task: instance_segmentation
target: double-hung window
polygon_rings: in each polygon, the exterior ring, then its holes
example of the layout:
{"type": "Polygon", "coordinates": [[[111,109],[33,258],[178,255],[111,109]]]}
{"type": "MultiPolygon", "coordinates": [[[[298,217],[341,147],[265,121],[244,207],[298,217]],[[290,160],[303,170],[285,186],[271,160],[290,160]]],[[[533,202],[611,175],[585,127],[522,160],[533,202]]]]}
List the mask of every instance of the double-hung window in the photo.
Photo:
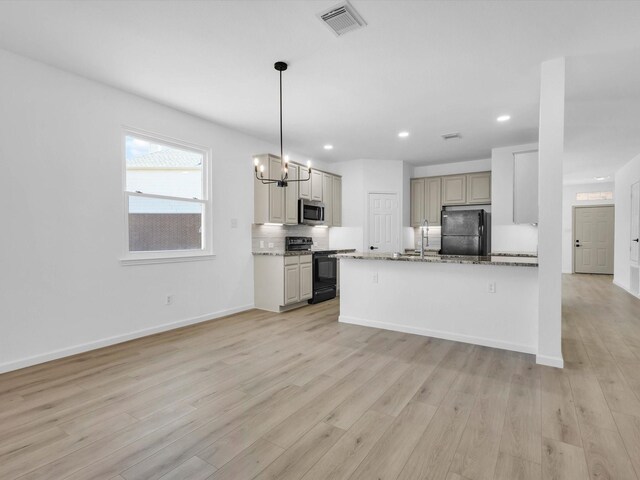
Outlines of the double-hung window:
{"type": "Polygon", "coordinates": [[[158,261],[172,261],[184,259],[194,259],[212,255],[211,232],[211,213],[209,167],[210,157],[208,149],[133,131],[125,131],[125,200],[127,237],[125,263],[144,263],[158,261]]]}

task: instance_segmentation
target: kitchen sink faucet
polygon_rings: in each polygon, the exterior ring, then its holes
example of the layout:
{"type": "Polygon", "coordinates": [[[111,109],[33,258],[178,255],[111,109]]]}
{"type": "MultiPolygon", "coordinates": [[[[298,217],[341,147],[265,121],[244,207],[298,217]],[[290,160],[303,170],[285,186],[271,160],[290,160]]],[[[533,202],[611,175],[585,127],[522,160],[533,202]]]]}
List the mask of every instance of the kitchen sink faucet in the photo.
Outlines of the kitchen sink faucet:
{"type": "Polygon", "coordinates": [[[422,223],[421,228],[420,226],[421,236],[421,246],[420,257],[424,259],[424,252],[425,246],[428,247],[429,245],[429,223],[427,219],[425,218],[422,223]],[[425,235],[426,237],[426,246],[425,243],[425,235]]]}

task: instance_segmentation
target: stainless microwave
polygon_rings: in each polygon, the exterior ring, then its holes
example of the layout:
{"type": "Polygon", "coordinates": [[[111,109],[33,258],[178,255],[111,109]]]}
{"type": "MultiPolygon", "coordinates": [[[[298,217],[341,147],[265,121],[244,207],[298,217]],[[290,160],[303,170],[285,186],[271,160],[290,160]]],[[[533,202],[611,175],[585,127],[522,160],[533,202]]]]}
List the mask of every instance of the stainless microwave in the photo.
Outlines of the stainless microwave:
{"type": "Polygon", "coordinates": [[[299,199],[298,216],[298,221],[300,224],[313,225],[323,225],[325,222],[325,218],[324,211],[325,207],[324,203],[317,201],[313,201],[305,199],[299,199]]]}

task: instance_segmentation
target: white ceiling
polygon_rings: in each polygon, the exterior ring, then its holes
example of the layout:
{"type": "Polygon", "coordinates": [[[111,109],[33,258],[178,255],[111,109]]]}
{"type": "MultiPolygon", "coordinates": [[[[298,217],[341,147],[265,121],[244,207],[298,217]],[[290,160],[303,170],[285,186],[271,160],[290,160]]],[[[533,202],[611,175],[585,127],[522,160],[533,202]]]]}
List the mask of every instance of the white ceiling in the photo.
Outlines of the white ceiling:
{"type": "Polygon", "coordinates": [[[351,1],[369,25],[338,39],[315,17],[317,13],[338,3],[334,0],[280,1],[8,1],[0,2],[0,47],[158,101],[273,142],[278,140],[278,76],[272,64],[279,59],[290,63],[290,69],[284,73],[285,147],[327,162],[358,158],[407,160],[420,165],[489,157],[492,147],[537,141],[540,62],[548,59],[640,47],[640,2],[484,1],[351,1]],[[444,143],[439,134],[460,131],[463,139],[444,143]],[[495,123],[496,116],[511,113],[512,121],[502,124],[495,123]],[[410,137],[401,141],[396,135],[401,130],[411,131],[410,137]],[[336,146],[330,153],[321,148],[326,142],[336,146]]]}
{"type": "Polygon", "coordinates": [[[566,62],[565,123],[565,152],[563,163],[565,184],[589,183],[596,182],[595,177],[609,177],[604,180],[613,181],[615,171],[621,166],[640,153],[640,49],[610,54],[599,54],[568,58],[566,62]]]}

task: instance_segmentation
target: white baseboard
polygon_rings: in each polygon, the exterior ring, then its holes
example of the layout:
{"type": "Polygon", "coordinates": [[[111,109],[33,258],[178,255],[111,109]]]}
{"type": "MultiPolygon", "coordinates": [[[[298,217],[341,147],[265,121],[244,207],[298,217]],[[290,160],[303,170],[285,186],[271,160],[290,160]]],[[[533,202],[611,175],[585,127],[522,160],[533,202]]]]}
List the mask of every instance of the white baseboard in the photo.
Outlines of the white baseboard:
{"type": "Polygon", "coordinates": [[[245,305],[200,316],[168,323],[124,334],[52,351],[38,355],[0,364],[0,374],[73,355],[109,346],[131,340],[171,330],[198,323],[223,317],[252,309],[254,305],[245,305]]]}
{"type": "Polygon", "coordinates": [[[482,337],[471,336],[449,332],[428,329],[378,321],[340,315],[339,322],[395,331],[438,338],[455,341],[480,345],[495,348],[531,354],[537,353],[537,346],[532,346],[500,341],[482,337]]]}
{"type": "Polygon", "coordinates": [[[564,365],[563,357],[555,357],[540,355],[536,355],[536,363],[542,365],[559,368],[562,369],[564,365]]]}
{"type": "Polygon", "coordinates": [[[612,281],[613,284],[620,288],[624,290],[631,295],[637,298],[640,298],[640,294],[638,295],[634,294],[628,287],[624,285],[619,282],[614,278],[612,281]]]}

